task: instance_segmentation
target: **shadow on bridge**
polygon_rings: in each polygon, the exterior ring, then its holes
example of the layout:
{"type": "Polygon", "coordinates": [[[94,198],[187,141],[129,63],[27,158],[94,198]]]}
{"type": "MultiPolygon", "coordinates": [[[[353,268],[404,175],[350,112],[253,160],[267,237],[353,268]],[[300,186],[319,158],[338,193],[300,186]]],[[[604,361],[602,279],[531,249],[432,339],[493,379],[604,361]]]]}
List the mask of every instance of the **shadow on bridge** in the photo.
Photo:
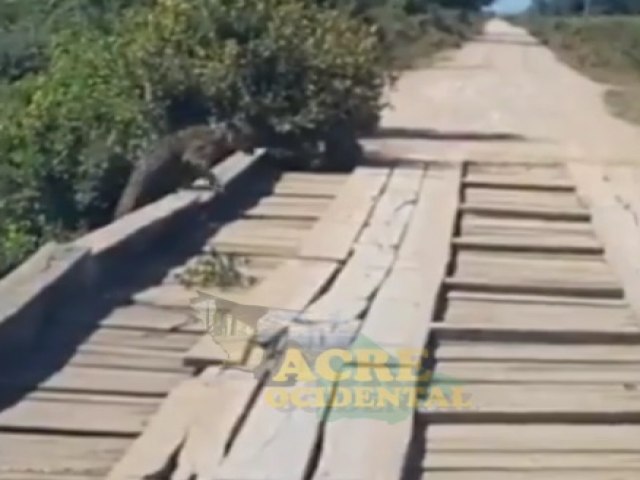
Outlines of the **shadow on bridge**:
{"type": "Polygon", "coordinates": [[[201,207],[199,211],[180,219],[172,225],[162,241],[147,245],[142,252],[123,256],[114,260],[108,275],[97,283],[93,291],[57,312],[52,312],[48,322],[38,334],[35,348],[27,352],[22,352],[0,362],[0,411],[10,407],[18,402],[68,363],[79,347],[100,325],[101,321],[117,308],[133,304],[132,297],[136,293],[161,283],[172,268],[182,265],[191,257],[201,252],[207,241],[224,225],[243,216],[243,212],[257,204],[259,200],[271,193],[274,185],[282,172],[266,163],[258,162],[227,186],[226,194],[201,207]]]}
{"type": "Polygon", "coordinates": [[[507,132],[487,132],[465,131],[442,131],[434,129],[423,129],[400,127],[387,127],[381,129],[369,138],[373,139],[377,138],[382,139],[409,139],[439,141],[482,141],[493,142],[497,141],[504,142],[520,142],[531,141],[526,137],[517,133],[507,132]]]}

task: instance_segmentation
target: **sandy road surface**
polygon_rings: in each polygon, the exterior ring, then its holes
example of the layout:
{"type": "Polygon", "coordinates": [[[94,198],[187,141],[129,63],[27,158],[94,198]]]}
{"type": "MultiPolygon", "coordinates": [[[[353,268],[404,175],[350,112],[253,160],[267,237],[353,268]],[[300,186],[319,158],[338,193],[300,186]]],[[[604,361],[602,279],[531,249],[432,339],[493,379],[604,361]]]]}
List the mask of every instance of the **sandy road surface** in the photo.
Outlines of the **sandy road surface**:
{"type": "Polygon", "coordinates": [[[500,20],[492,20],[487,25],[484,35],[461,49],[449,54],[432,68],[408,72],[402,76],[389,98],[393,108],[385,112],[383,123],[385,138],[372,142],[376,148],[443,158],[497,159],[510,161],[574,159],[591,162],[640,163],[640,129],[612,117],[607,111],[602,96],[606,86],[595,83],[558,61],[548,49],[538,43],[523,30],[500,20]]]}

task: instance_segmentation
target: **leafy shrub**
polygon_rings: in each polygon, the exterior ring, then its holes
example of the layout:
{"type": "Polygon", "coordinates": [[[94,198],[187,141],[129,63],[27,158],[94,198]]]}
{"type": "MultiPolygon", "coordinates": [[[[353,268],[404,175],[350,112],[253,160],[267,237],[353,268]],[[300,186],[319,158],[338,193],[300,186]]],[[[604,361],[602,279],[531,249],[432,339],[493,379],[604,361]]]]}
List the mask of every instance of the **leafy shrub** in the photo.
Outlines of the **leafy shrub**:
{"type": "Polygon", "coordinates": [[[159,0],[152,5],[125,9],[108,29],[102,23],[88,27],[77,21],[56,31],[49,50],[47,71],[18,81],[3,95],[11,97],[0,114],[0,153],[4,170],[0,190],[0,249],[10,253],[0,260],[0,269],[14,261],[40,241],[51,236],[90,229],[107,222],[126,181],[132,163],[155,139],[187,124],[203,122],[212,117],[220,121],[246,121],[263,133],[265,143],[280,145],[312,144],[338,136],[335,131],[349,132],[379,112],[381,92],[388,78],[381,46],[372,28],[362,21],[303,0],[159,0]]]}

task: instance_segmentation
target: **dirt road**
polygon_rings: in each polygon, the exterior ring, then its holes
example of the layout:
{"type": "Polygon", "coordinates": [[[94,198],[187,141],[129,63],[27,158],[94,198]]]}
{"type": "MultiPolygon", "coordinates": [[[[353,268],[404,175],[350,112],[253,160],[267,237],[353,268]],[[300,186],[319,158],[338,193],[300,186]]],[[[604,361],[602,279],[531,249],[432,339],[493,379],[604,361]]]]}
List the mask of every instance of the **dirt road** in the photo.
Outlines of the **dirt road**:
{"type": "Polygon", "coordinates": [[[394,107],[386,111],[383,121],[385,139],[372,142],[385,149],[443,158],[499,159],[509,161],[520,161],[524,159],[597,161],[635,163],[640,157],[640,131],[636,127],[614,118],[607,112],[602,95],[607,86],[594,83],[562,63],[553,54],[524,31],[501,20],[492,20],[487,24],[484,35],[457,51],[449,53],[433,67],[404,74],[388,98],[394,107]]]}

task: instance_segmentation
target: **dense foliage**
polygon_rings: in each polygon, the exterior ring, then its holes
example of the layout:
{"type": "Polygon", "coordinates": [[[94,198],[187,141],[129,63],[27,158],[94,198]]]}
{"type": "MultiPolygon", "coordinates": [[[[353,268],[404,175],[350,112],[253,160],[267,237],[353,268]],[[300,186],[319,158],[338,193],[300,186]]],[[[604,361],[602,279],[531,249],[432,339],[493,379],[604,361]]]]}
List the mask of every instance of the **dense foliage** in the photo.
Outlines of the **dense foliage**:
{"type": "MultiPolygon", "coordinates": [[[[134,161],[159,137],[195,122],[240,120],[257,128],[266,146],[316,145],[323,142],[331,157],[341,158],[331,147],[341,143],[345,131],[349,135],[374,124],[381,107],[381,93],[396,64],[389,52],[433,31],[443,39],[437,46],[451,46],[450,38],[462,39],[469,23],[415,0],[396,2],[282,0],[21,0],[0,0],[0,98],[4,104],[0,114],[0,274],[20,260],[44,239],[73,235],[108,222],[134,161]]],[[[474,11],[481,4],[470,2],[474,11]]]]}

